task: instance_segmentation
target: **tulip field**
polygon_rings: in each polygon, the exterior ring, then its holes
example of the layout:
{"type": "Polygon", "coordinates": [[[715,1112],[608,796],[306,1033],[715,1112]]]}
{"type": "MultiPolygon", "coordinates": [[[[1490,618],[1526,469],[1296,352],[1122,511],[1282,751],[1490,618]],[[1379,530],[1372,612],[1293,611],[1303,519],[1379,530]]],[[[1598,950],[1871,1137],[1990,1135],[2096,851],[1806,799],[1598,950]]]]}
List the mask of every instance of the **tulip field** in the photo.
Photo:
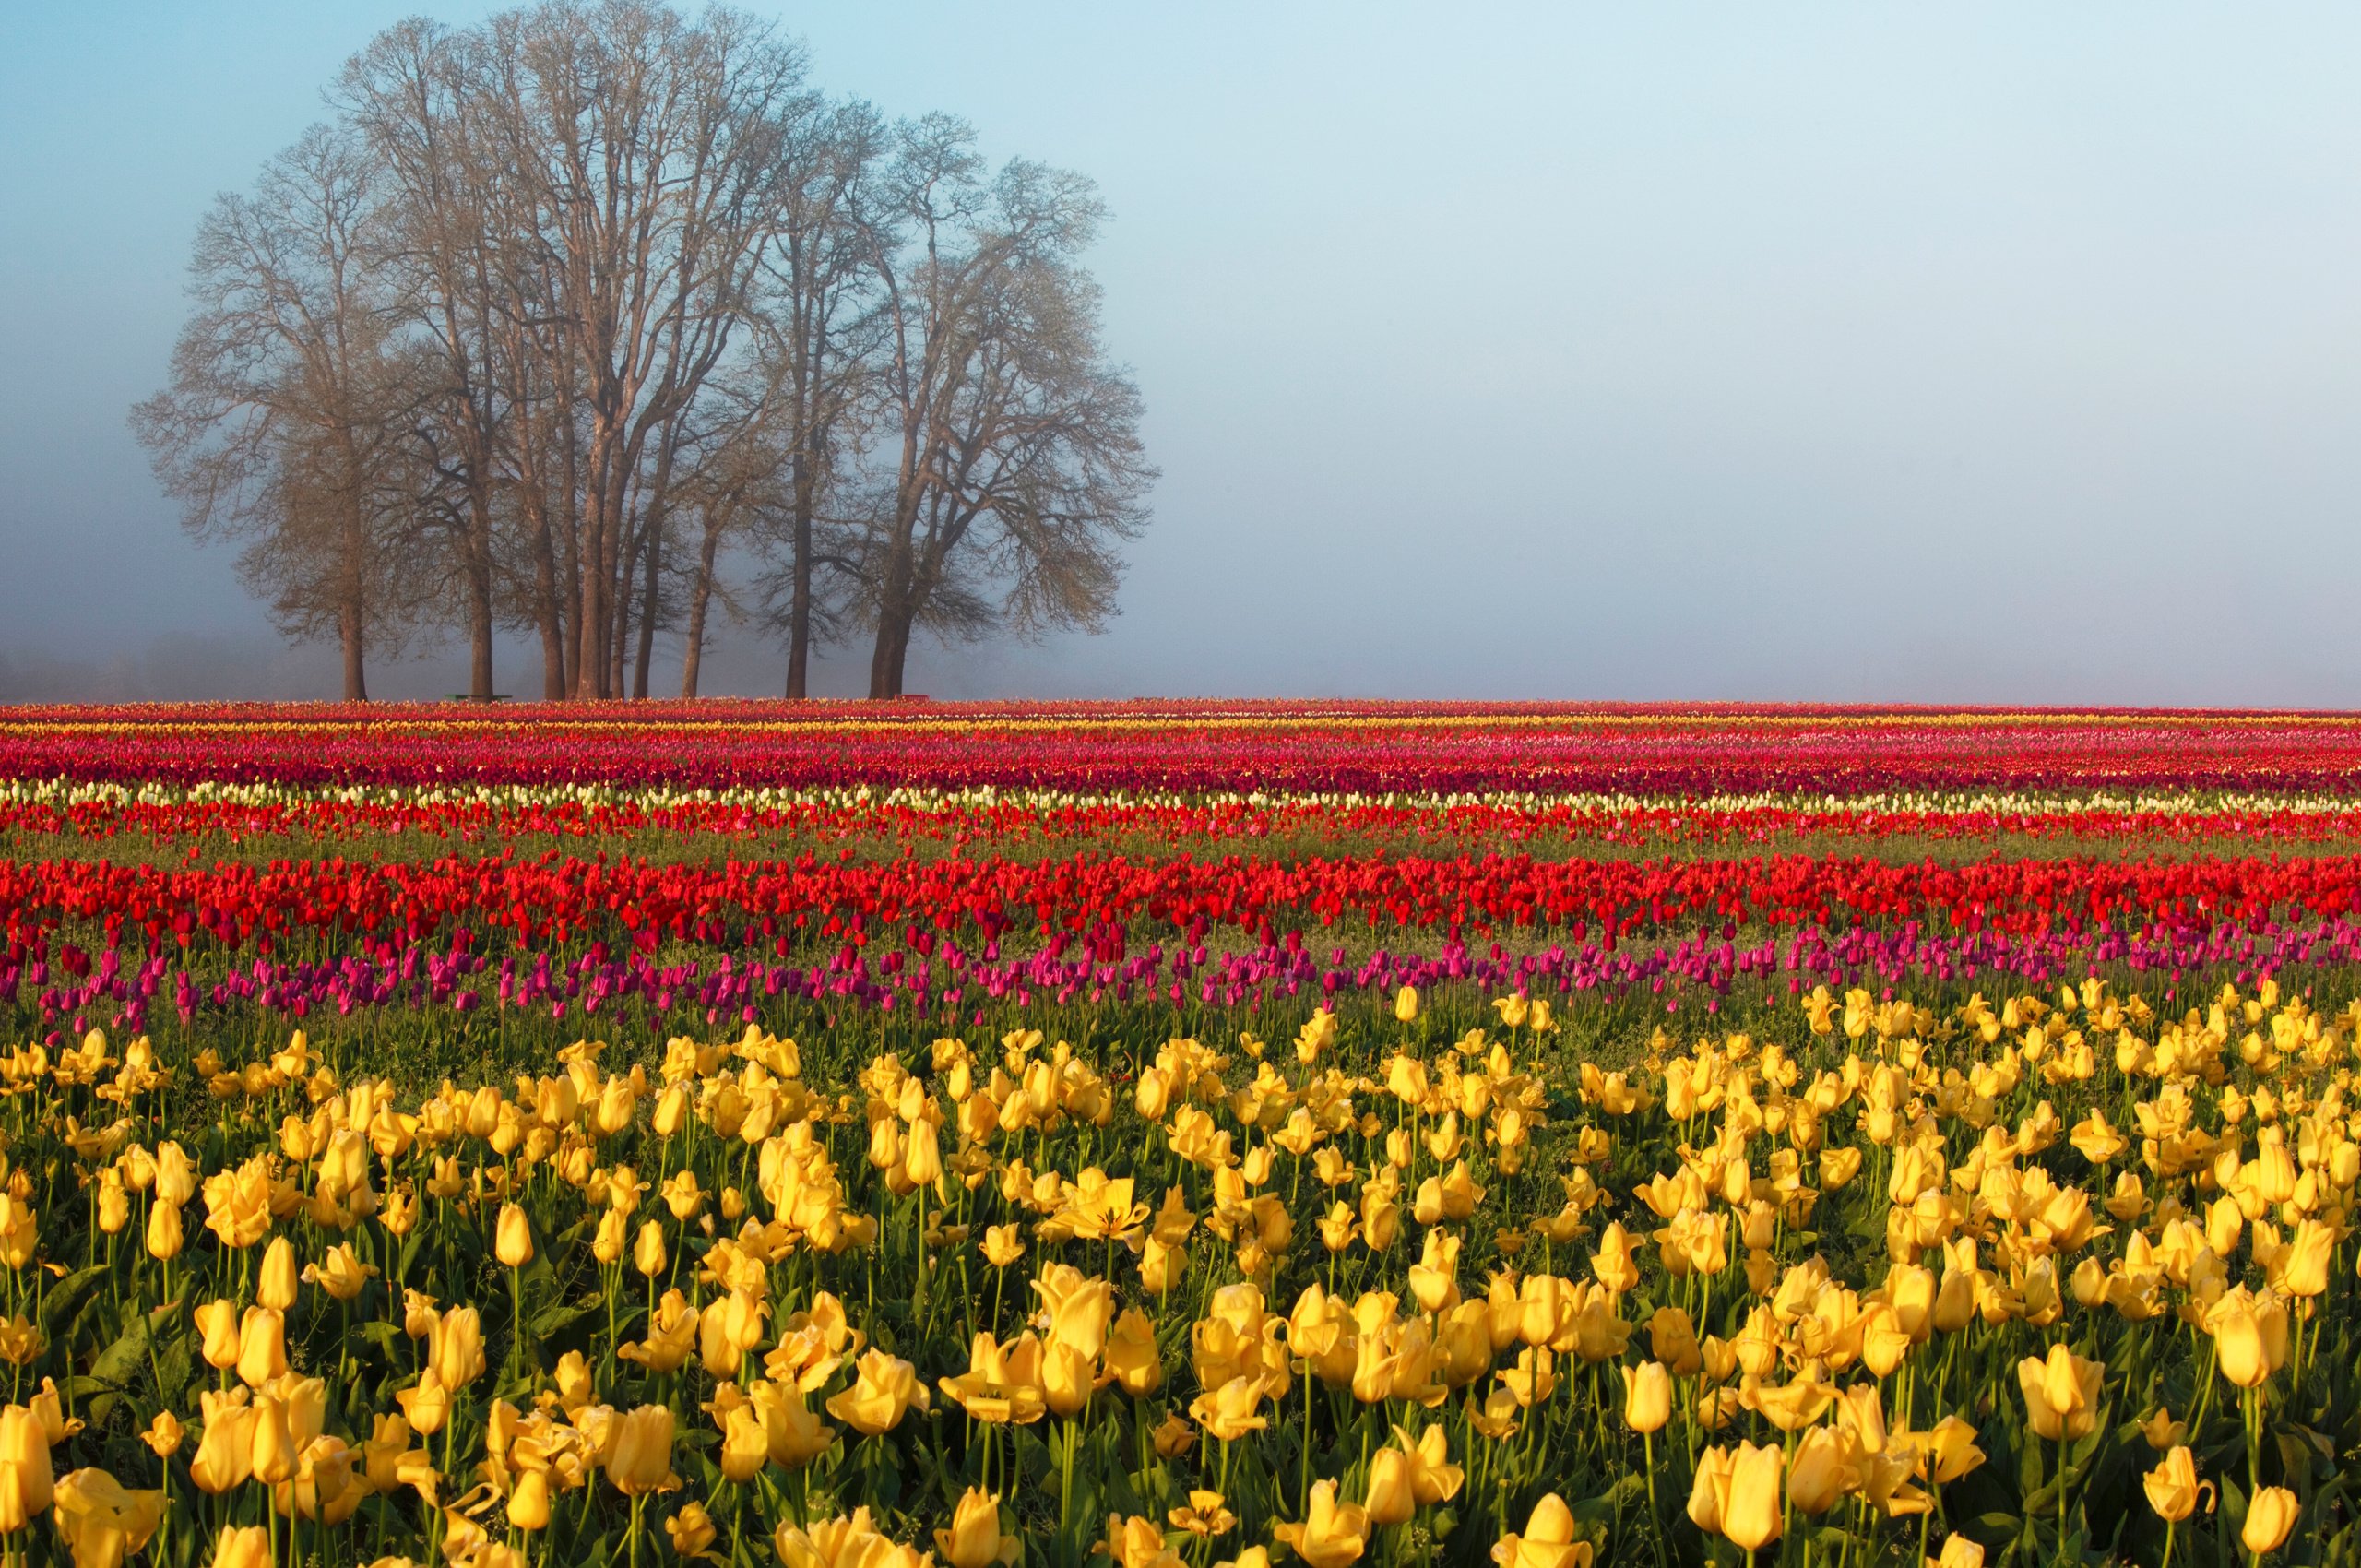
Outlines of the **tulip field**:
{"type": "Polygon", "coordinates": [[[904,704],[0,707],[0,1558],[98,1568],[430,1567],[1182,1568],[1496,1563],[1513,1568],[2361,1563],[2361,719],[2303,713],[1195,703],[904,704]]]}

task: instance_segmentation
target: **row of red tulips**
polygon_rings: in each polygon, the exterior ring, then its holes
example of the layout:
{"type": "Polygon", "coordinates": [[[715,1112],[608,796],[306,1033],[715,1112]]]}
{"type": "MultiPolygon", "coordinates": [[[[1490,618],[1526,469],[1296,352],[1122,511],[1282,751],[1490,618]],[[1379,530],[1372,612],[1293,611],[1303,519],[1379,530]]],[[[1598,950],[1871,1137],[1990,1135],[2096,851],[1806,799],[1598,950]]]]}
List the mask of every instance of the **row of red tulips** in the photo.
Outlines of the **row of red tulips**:
{"type": "Polygon", "coordinates": [[[17,708],[0,712],[0,778],[403,783],[598,780],[676,786],[910,784],[1176,790],[1596,791],[1679,796],[1764,790],[1849,793],[1898,789],[2173,789],[2350,791],[2361,767],[2361,719],[2341,715],[1828,708],[1145,703],[1045,705],[679,704],[511,708],[493,715],[452,707],[17,708]]]}
{"type": "Polygon", "coordinates": [[[1324,929],[1472,940],[1515,932],[1605,943],[1661,930],[1885,926],[2025,935],[2065,930],[2203,929],[2221,921],[2317,920],[2345,915],[2361,904],[2361,858],[1990,861],[1954,866],[1804,856],[1683,861],[1565,861],[1507,854],[1452,858],[1147,859],[1083,854],[1038,861],[959,858],[870,863],[804,856],[793,861],[656,864],[626,858],[443,858],[425,864],[327,859],[184,869],[76,861],[0,864],[0,930],[12,944],[68,922],[155,944],[244,945],[338,932],[415,942],[451,929],[498,930],[530,946],[590,935],[726,944],[838,942],[856,948],[886,935],[922,946],[926,932],[1088,944],[1111,959],[1145,932],[1196,942],[1223,932],[1263,942],[1324,929]]]}

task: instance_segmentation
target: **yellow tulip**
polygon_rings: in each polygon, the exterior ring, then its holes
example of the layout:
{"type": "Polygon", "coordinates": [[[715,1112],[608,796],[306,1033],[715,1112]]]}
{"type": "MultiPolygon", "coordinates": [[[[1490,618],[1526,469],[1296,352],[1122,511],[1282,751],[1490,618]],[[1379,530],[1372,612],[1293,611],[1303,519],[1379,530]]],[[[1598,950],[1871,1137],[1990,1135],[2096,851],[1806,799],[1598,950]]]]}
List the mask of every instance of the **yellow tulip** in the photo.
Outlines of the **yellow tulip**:
{"type": "Polygon", "coordinates": [[[23,1405],[11,1405],[0,1411],[0,1533],[17,1532],[51,1505],[54,1476],[50,1462],[50,1443],[39,1414],[23,1405]]]}
{"type": "Polygon", "coordinates": [[[2205,1313],[2204,1325],[2213,1336],[2218,1367],[2223,1376],[2240,1388],[2255,1388],[2265,1383],[2284,1358],[2286,1335],[2285,1308],[2270,1290],[2255,1296],[2241,1286],[2222,1295],[2205,1313]]]}
{"type": "Polygon", "coordinates": [[[179,1205],[159,1201],[151,1206],[145,1232],[145,1245],[150,1256],[166,1262],[178,1255],[184,1245],[183,1221],[179,1205]]]}
{"type": "Polygon", "coordinates": [[[613,1264],[624,1254],[627,1234],[626,1216],[620,1210],[609,1208],[601,1214],[593,1236],[592,1250],[594,1259],[602,1265],[613,1264]]]}
{"type": "Polygon", "coordinates": [[[292,1308],[296,1302],[299,1274],[291,1241],[283,1235],[273,1239],[265,1251],[257,1279],[256,1299],[262,1307],[282,1313],[292,1308]]]}
{"type": "Polygon", "coordinates": [[[1982,1545],[1953,1532],[1945,1538],[1938,1557],[1930,1561],[1931,1568],[1984,1568],[1986,1553],[1982,1545]]]}
{"type": "Polygon", "coordinates": [[[1400,1425],[1394,1428],[1394,1435],[1412,1462],[1411,1478],[1412,1492],[1420,1505],[1430,1505],[1448,1501],[1459,1492],[1465,1478],[1460,1467],[1450,1464],[1447,1434],[1442,1425],[1430,1424],[1415,1442],[1400,1425]]]}
{"type": "Polygon", "coordinates": [[[1626,1393],[1625,1420],[1631,1431],[1644,1434],[1661,1430],[1668,1420],[1670,1407],[1670,1378],[1667,1367],[1652,1360],[1636,1368],[1620,1368],[1626,1393]]]}
{"type": "Polygon", "coordinates": [[[937,1550],[951,1568],[991,1568],[994,1564],[1014,1564],[1021,1552],[1021,1543],[1016,1537],[1002,1535],[999,1498],[977,1487],[966,1490],[957,1504],[951,1527],[933,1531],[937,1550]]]}
{"type": "Polygon", "coordinates": [[[1685,1510],[1690,1519],[1701,1531],[1720,1534],[1724,1507],[1728,1487],[1733,1455],[1726,1447],[1716,1445],[1704,1448],[1698,1456],[1692,1479],[1692,1490],[1685,1510]]]}
{"type": "Polygon", "coordinates": [[[706,1554],[718,1536],[718,1531],[702,1503],[689,1502],[665,1522],[665,1529],[676,1555],[684,1558],[696,1558],[706,1554]]]}
{"type": "Polygon", "coordinates": [[[528,1469],[519,1473],[505,1503],[505,1516],[512,1528],[533,1533],[546,1528],[551,1521],[552,1511],[547,1472],[536,1469],[528,1469]]]}
{"type": "Polygon", "coordinates": [[[1787,1481],[1787,1497],[1797,1511],[1814,1515],[1824,1512],[1847,1493],[1859,1487],[1863,1473],[1854,1462],[1856,1449],[1845,1434],[1825,1426],[1812,1428],[1798,1441],[1787,1481]]]}
{"type": "Polygon", "coordinates": [[[169,1409],[159,1411],[146,1431],[140,1434],[140,1441],[160,1458],[168,1459],[177,1453],[185,1440],[185,1429],[169,1409]]]}
{"type": "Polygon", "coordinates": [[[996,1268],[1005,1268],[1022,1257],[1026,1249],[1014,1224],[987,1227],[981,1245],[981,1251],[987,1262],[996,1268]]]}
{"type": "Polygon", "coordinates": [[[200,1336],[201,1353],[208,1363],[218,1370],[226,1370],[238,1362],[240,1342],[239,1313],[235,1303],[227,1300],[217,1300],[198,1305],[193,1312],[193,1320],[200,1336]]]}
{"type": "Polygon", "coordinates": [[[458,1307],[442,1315],[434,1329],[430,1360],[445,1387],[457,1394],[484,1372],[486,1364],[480,1314],[475,1307],[458,1307]]]}
{"type": "Polygon", "coordinates": [[[1041,1298],[1050,1322],[1047,1336],[1050,1342],[1069,1344],[1089,1360],[1098,1357],[1113,1316],[1114,1300],[1112,1286],[1106,1279],[1086,1276],[1070,1265],[1053,1265],[1030,1285],[1041,1298]]]}
{"type": "Polygon", "coordinates": [[[2201,1491],[2212,1491],[2212,1483],[2198,1481],[2191,1450],[2184,1445],[2172,1447],[2160,1464],[2143,1476],[2143,1487],[2149,1502],[2158,1516],[2175,1525],[2193,1513],[2201,1491]]]}
{"type": "Polygon", "coordinates": [[[612,1453],[605,1465],[609,1481],[629,1497],[672,1490],[680,1484],[678,1477],[672,1474],[670,1457],[674,1433],[674,1415],[669,1408],[647,1404],[623,1414],[617,1422],[612,1453]]]}
{"type": "Polygon", "coordinates": [[[820,1421],[816,1414],[809,1409],[802,1390],[772,1383],[757,1384],[753,1399],[763,1419],[772,1462],[789,1469],[798,1468],[827,1451],[836,1440],[836,1429],[820,1421]]]}
{"type": "Polygon", "coordinates": [[[374,1266],[362,1263],[359,1255],[350,1244],[339,1244],[330,1248],[320,1263],[305,1266],[303,1277],[316,1284],[333,1300],[348,1302],[357,1298],[370,1277],[377,1272],[374,1266]]]}
{"type": "Polygon", "coordinates": [[[2072,1355],[2063,1343],[2053,1346],[2047,1359],[2027,1358],[2019,1363],[2019,1375],[2030,1424],[2038,1436],[2054,1442],[2081,1439],[2095,1430],[2105,1365],[2072,1355]]]}
{"type": "Polygon", "coordinates": [[[507,1203],[499,1211],[495,1231],[494,1254],[502,1265],[514,1269],[522,1267],[534,1257],[534,1246],[529,1222],[522,1207],[516,1203],[507,1203]]]}
{"type": "Polygon", "coordinates": [[[1779,1538],[1783,1526],[1782,1451],[1777,1447],[1742,1443],[1734,1452],[1716,1446],[1702,1453],[1689,1508],[1691,1518],[1702,1528],[1719,1533],[1745,1550],[1752,1551],[1779,1538]]]}
{"type": "Polygon", "coordinates": [[[1567,1504],[1557,1492],[1547,1493],[1532,1509],[1523,1533],[1507,1533],[1491,1548],[1491,1560],[1502,1568],[1588,1568],[1594,1559],[1592,1544],[1574,1540],[1574,1520],[1567,1504]]]}
{"type": "Polygon", "coordinates": [[[365,1482],[353,1475],[354,1454],[340,1437],[321,1434],[301,1444],[296,1472],[290,1481],[274,1489],[274,1506],[279,1514],[332,1525],[342,1523],[355,1512],[367,1491],[365,1482]]]}
{"type": "Polygon", "coordinates": [[[1365,1488],[1363,1505],[1370,1523],[1382,1526],[1399,1524],[1409,1520],[1416,1513],[1417,1502],[1411,1483],[1413,1465],[1409,1455],[1395,1447],[1382,1448],[1372,1458],[1365,1488]]]}
{"type": "Polygon", "coordinates": [[[2336,1228],[2308,1218],[2299,1222],[2281,1250],[2272,1258],[2268,1271],[2272,1289],[2297,1298],[2311,1298],[2324,1294],[2337,1235],[2336,1228]]]}
{"type": "Polygon", "coordinates": [[[1129,1308],[1119,1316],[1110,1328],[1103,1355],[1107,1369],[1127,1394],[1140,1398],[1156,1392],[1163,1381],[1163,1367],[1153,1324],[1138,1308],[1129,1308]]]}
{"type": "Polygon", "coordinates": [[[923,1410],[929,1408],[929,1394],[918,1379],[915,1368],[909,1363],[873,1348],[865,1352],[856,1365],[857,1384],[830,1398],[826,1404],[827,1411],[865,1435],[876,1436],[896,1426],[910,1405],[923,1410]]]}
{"type": "Polygon", "coordinates": [[[1192,1404],[1189,1413],[1209,1435],[1221,1442],[1232,1442],[1269,1426],[1268,1419],[1256,1413],[1264,1391],[1260,1378],[1250,1376],[1232,1377],[1217,1388],[1200,1395],[1192,1404]]]}
{"type": "Polygon", "coordinates": [[[621,1359],[637,1361],[651,1372],[674,1372],[685,1360],[697,1340],[701,1313],[687,1305],[684,1296],[677,1289],[665,1291],[647,1328],[644,1341],[622,1346],[616,1352],[621,1359]]]}
{"type": "Polygon", "coordinates": [[[761,1417],[751,1404],[742,1403],[729,1409],[721,1418],[722,1442],[717,1462],[725,1479],[734,1484],[746,1484],[761,1472],[769,1460],[769,1442],[761,1417]]]}
{"type": "Polygon", "coordinates": [[[101,1231],[110,1236],[118,1234],[127,1227],[130,1213],[129,1195],[117,1170],[110,1166],[102,1174],[98,1204],[98,1219],[101,1231]]]}
{"type": "Polygon", "coordinates": [[[449,1390],[445,1388],[433,1365],[428,1364],[413,1386],[397,1391],[395,1397],[402,1411],[402,1418],[411,1429],[422,1436],[431,1436],[441,1431],[447,1418],[451,1402],[449,1390]]]}
{"type": "Polygon", "coordinates": [[[1094,1391],[1092,1361],[1074,1344],[1053,1341],[1044,1348],[1041,1363],[1041,1388],[1050,1412],[1062,1419],[1072,1419],[1085,1408],[1094,1391]]]}
{"type": "Polygon", "coordinates": [[[1311,1568],[1346,1568],[1362,1556],[1370,1521],[1366,1510],[1356,1504],[1337,1503],[1335,1482],[1323,1479],[1313,1485],[1306,1518],[1300,1523],[1280,1523],[1272,1526],[1273,1537],[1290,1547],[1311,1568]]]}
{"type": "Polygon", "coordinates": [[[1421,999],[1418,992],[1414,986],[1405,985],[1398,990],[1394,1005],[1394,1016],[1396,1021],[1406,1025],[1416,1021],[1419,1015],[1421,999]]]}
{"type": "Polygon", "coordinates": [[[247,1402],[247,1390],[241,1385],[226,1393],[201,1392],[202,1427],[198,1447],[190,1463],[191,1477],[199,1489],[210,1494],[220,1494],[250,1479],[252,1472],[254,1410],[247,1402]]]}
{"type": "Polygon", "coordinates": [[[663,1274],[668,1265],[669,1259],[665,1235],[660,1221],[651,1218],[644,1222],[637,1234],[633,1250],[633,1264],[635,1270],[650,1279],[663,1274]]]}
{"type": "Polygon", "coordinates": [[[72,1556],[77,1568],[119,1568],[126,1554],[143,1550],[161,1521],[164,1499],[162,1491],[127,1491],[104,1470],[86,1468],[68,1473],[55,1482],[53,1518],[72,1556]]]}
{"type": "Polygon", "coordinates": [[[298,1454],[286,1407],[280,1400],[265,1396],[256,1399],[253,1409],[251,1472],[255,1479],[271,1487],[293,1478],[298,1467],[298,1454]]]}
{"type": "Polygon", "coordinates": [[[1168,1510],[1167,1520],[1170,1526],[1206,1539],[1217,1538],[1227,1535],[1236,1527],[1237,1516],[1228,1508],[1223,1493],[1198,1489],[1191,1491],[1189,1503],[1168,1510]]]}
{"type": "Polygon", "coordinates": [[[2284,1487],[2274,1486],[2259,1489],[2248,1502],[2240,1540],[2248,1551],[2260,1555],[2278,1550],[2291,1534],[2301,1508],[2295,1493],[2284,1487]]]}
{"type": "Polygon", "coordinates": [[[219,1537],[211,1568],[273,1568],[274,1558],[268,1531],[263,1526],[224,1526],[219,1537]]]}

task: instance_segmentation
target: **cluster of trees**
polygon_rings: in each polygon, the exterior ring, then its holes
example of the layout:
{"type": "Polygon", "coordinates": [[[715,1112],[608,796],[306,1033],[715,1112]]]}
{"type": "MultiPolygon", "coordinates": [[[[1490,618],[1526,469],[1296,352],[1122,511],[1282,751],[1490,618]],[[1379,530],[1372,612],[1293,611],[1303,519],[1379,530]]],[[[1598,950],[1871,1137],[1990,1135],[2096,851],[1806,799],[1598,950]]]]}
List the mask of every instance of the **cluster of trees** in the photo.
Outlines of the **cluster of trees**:
{"type": "Polygon", "coordinates": [[[339,640],[348,699],[364,698],[366,659],[463,631],[477,697],[494,695],[493,636],[504,626],[539,636],[546,698],[646,697],[658,632],[680,635],[687,696],[721,615],[756,623],[785,643],[788,696],[803,696],[814,647],[870,634],[872,696],[899,695],[912,636],[1097,626],[1113,612],[1124,541],[1145,524],[1139,393],[1100,346],[1097,288],[1078,261],[1104,214],[1087,179],[1024,160],[989,169],[967,125],[943,114],[898,124],[812,88],[802,50],[744,14],[717,9],[691,18],[651,0],[553,0],[461,30],[412,20],[376,37],[329,90],[330,117],[268,163],[252,192],[222,196],[200,226],[191,268],[194,309],[174,351],[169,386],[132,418],[194,534],[241,541],[240,572],[289,636],[339,640]]]}

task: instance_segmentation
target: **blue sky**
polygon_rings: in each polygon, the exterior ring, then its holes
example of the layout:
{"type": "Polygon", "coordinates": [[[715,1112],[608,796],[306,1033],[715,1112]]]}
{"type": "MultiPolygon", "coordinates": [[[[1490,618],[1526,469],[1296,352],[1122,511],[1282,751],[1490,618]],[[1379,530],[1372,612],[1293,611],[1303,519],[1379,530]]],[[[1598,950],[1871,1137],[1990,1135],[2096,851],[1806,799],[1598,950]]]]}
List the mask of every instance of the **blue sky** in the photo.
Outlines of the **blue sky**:
{"type": "MultiPolygon", "coordinates": [[[[1111,347],[1138,374],[1163,482],[1109,635],[917,655],[911,686],[950,695],[1218,693],[2361,704],[2361,642],[2344,631],[2361,546],[2361,11],[2326,6],[1529,6],[871,4],[761,10],[809,42],[817,83],[904,114],[942,108],[971,118],[991,150],[1075,167],[1099,181],[1115,216],[1095,255],[1111,347]]],[[[413,7],[354,0],[10,7],[0,49],[0,689],[331,692],[332,653],[279,650],[219,552],[189,544],[125,428],[125,410],[161,383],[196,220],[319,113],[319,89],[373,32],[413,7]]],[[[727,630],[714,664],[733,690],[771,690],[783,657],[727,630]]],[[[381,674],[381,689],[432,695],[459,684],[451,658],[381,674]]],[[[866,660],[855,647],[824,671],[823,690],[853,691],[866,660]]],[[[522,649],[504,655],[503,689],[539,689],[522,649]]]]}

